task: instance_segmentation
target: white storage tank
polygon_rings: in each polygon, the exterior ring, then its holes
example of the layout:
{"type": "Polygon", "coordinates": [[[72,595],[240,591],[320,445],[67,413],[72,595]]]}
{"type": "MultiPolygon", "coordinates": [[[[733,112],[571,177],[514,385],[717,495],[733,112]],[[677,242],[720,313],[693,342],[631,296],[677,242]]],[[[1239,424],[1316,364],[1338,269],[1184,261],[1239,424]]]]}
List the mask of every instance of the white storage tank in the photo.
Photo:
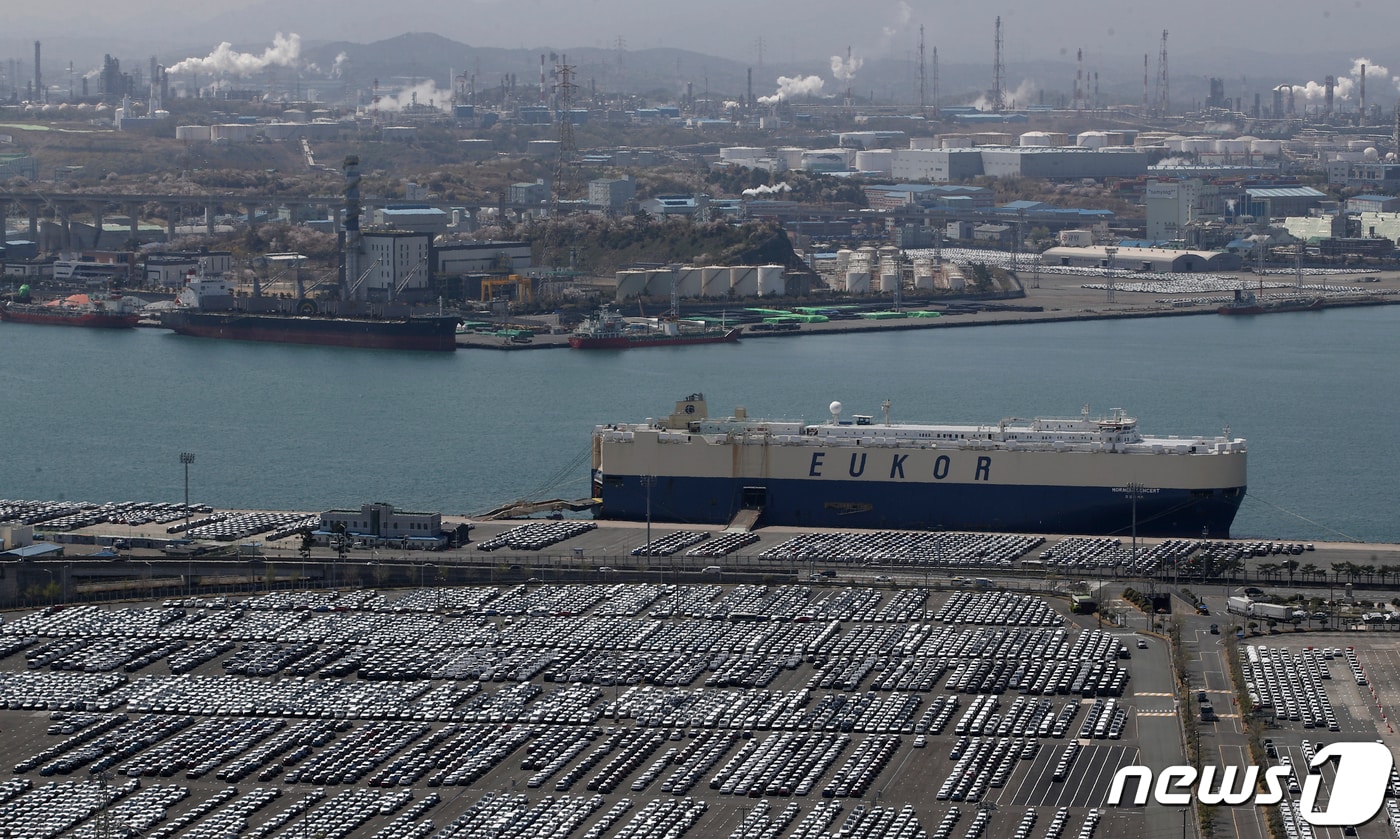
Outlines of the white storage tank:
{"type": "Polygon", "coordinates": [[[1004,132],[980,132],[972,135],[972,141],[975,146],[1011,146],[1013,142],[1013,137],[1010,133],[1004,132]]]}
{"type": "Polygon", "coordinates": [[[677,292],[680,297],[687,298],[693,298],[701,296],[702,282],[702,269],[692,266],[684,266],[677,271],[677,292]]]}
{"type": "Polygon", "coordinates": [[[175,138],[178,140],[194,142],[207,142],[211,140],[211,130],[210,126],[198,125],[182,125],[176,127],[175,138]]]}
{"type": "Polygon", "coordinates": [[[1188,154],[1197,154],[1210,153],[1215,150],[1215,140],[1208,137],[1186,137],[1181,142],[1181,152],[1188,154]]]}
{"type": "Polygon", "coordinates": [[[616,272],[616,287],[615,300],[621,301],[637,297],[647,293],[646,284],[647,272],[639,270],[627,270],[616,272]]]}
{"type": "Polygon", "coordinates": [[[1108,145],[1108,139],[1106,133],[1102,131],[1086,131],[1079,133],[1076,137],[1076,145],[1080,147],[1097,149],[1108,145]]]}
{"type": "Polygon", "coordinates": [[[1250,149],[1250,140],[1245,138],[1223,138],[1215,141],[1214,151],[1221,154],[1236,156],[1241,156],[1249,153],[1250,149]]]}
{"type": "Polygon", "coordinates": [[[721,162],[726,162],[756,159],[767,156],[765,149],[758,147],[725,147],[720,149],[720,158],[721,162]]]}
{"type": "Polygon", "coordinates": [[[886,272],[882,271],[880,275],[880,292],[891,293],[895,291],[899,288],[900,283],[899,279],[900,275],[897,271],[891,272],[886,272]]]}
{"type": "Polygon", "coordinates": [[[217,124],[210,127],[212,141],[217,142],[221,141],[228,142],[247,142],[253,138],[255,126],[248,124],[217,124]]]}
{"type": "Polygon", "coordinates": [[[802,165],[802,157],[806,150],[799,147],[785,147],[777,150],[776,155],[777,159],[781,161],[786,169],[799,169],[802,165]]]}
{"type": "Polygon", "coordinates": [[[969,148],[973,145],[971,135],[961,134],[948,134],[938,136],[939,147],[946,149],[951,148],[969,148]]]}
{"type": "Polygon", "coordinates": [[[934,289],[935,285],[934,276],[935,278],[934,269],[931,263],[925,262],[916,262],[914,268],[914,288],[918,290],[928,291],[934,289]]]}
{"type": "Polygon", "coordinates": [[[1273,139],[1255,139],[1251,141],[1251,150],[1253,154],[1262,155],[1268,157],[1276,157],[1280,155],[1282,151],[1282,141],[1273,139]]]}
{"type": "Polygon", "coordinates": [[[700,297],[726,297],[729,292],[729,285],[730,272],[728,266],[706,266],[701,269],[701,284],[700,297]]]}
{"type": "Polygon", "coordinates": [[[850,266],[853,253],[852,250],[843,248],[836,251],[835,270],[839,273],[844,273],[850,266]]]}
{"type": "Polygon", "coordinates": [[[782,265],[764,265],[757,268],[757,290],[758,296],[782,296],[786,295],[784,270],[782,265]]]}
{"type": "Polygon", "coordinates": [[[1031,131],[1020,134],[1017,140],[1017,145],[1023,147],[1048,147],[1052,145],[1050,136],[1047,132],[1039,131],[1031,131]]]}
{"type": "Polygon", "coordinates": [[[870,290],[870,276],[868,272],[857,270],[851,270],[846,272],[845,291],[850,294],[868,294],[870,290]]]}
{"type": "Polygon", "coordinates": [[[754,266],[732,266],[730,270],[730,290],[735,297],[752,297],[758,295],[758,268],[754,266]]]}
{"type": "Polygon", "coordinates": [[[855,157],[855,167],[858,171],[867,172],[876,172],[887,175],[892,174],[893,156],[893,150],[889,149],[859,150],[855,157]]]}
{"type": "Polygon", "coordinates": [[[648,296],[669,297],[672,291],[672,287],[676,280],[676,272],[668,269],[652,269],[647,271],[646,287],[648,296]]]}

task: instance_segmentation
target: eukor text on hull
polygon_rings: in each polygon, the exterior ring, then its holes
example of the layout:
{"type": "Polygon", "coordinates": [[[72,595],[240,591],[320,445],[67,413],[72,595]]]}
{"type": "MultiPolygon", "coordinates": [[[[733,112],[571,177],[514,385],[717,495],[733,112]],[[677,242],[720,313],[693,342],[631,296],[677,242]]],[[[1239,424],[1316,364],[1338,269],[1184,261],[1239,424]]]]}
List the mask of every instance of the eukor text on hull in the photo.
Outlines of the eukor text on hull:
{"type": "Polygon", "coordinates": [[[659,521],[725,524],[743,510],[753,510],[764,526],[872,527],[1168,537],[1226,536],[1246,492],[1246,444],[1233,437],[1153,437],[1140,434],[1136,420],[1116,409],[1107,417],[1092,418],[1087,407],[1078,418],[1005,419],[988,425],[890,423],[888,401],[882,423],[864,414],[845,421],[839,401],[830,404],[831,419],[823,423],[753,419],[740,407],[731,418],[709,417],[702,393],[677,402],[674,414],[655,423],[598,425],[592,435],[593,486],[600,518],[640,520],[649,515],[659,521]]]}

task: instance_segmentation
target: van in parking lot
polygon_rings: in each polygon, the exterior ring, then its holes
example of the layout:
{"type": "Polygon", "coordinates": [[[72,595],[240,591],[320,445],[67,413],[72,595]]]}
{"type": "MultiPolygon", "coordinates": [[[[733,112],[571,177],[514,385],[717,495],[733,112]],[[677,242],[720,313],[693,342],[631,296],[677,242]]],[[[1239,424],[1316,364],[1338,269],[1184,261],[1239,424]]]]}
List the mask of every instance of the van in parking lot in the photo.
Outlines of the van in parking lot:
{"type": "Polygon", "coordinates": [[[701,574],[716,575],[721,574],[722,570],[721,566],[715,565],[703,567],[700,572],[701,574]]]}

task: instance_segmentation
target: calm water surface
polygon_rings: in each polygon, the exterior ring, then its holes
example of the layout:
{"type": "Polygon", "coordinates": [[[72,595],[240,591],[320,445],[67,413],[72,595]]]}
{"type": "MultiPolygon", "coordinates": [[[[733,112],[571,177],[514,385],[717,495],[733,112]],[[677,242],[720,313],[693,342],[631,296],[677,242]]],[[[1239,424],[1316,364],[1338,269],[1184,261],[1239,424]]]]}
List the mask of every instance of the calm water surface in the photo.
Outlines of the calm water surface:
{"type": "Polygon", "coordinates": [[[180,451],[197,453],[190,472],[191,498],[218,506],[314,510],[375,500],[452,514],[478,512],[514,498],[579,498],[588,495],[588,439],[593,424],[662,416],[680,396],[701,390],[716,414],[744,405],[751,415],[821,421],[831,400],[842,400],[848,413],[878,414],[881,401],[890,399],[895,420],[986,422],[1009,416],[1073,416],[1087,403],[1097,412],[1120,406],[1136,416],[1147,434],[1216,434],[1227,425],[1250,444],[1249,493],[1234,526],[1236,536],[1400,542],[1394,483],[1400,472],[1400,306],[1238,318],[1214,316],[1007,326],[745,341],[738,344],[622,351],[468,351],[444,354],[367,351],[194,339],[154,330],[117,332],[0,323],[0,498],[176,501],[184,494],[180,451]]]}

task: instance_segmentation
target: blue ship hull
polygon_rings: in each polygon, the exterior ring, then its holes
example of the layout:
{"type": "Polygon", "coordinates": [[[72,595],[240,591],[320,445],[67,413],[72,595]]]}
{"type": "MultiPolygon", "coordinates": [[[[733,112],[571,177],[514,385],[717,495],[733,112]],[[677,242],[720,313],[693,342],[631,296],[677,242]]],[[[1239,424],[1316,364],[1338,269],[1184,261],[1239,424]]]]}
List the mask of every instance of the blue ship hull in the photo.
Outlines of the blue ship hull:
{"type": "MultiPolygon", "coordinates": [[[[699,524],[726,524],[744,507],[762,507],[761,526],[951,530],[1129,536],[1134,530],[1134,504],[1122,491],[1107,487],[906,484],[862,481],[747,480],[658,476],[651,490],[651,516],[654,521],[699,524]]],[[[1156,490],[1142,495],[1136,502],[1136,533],[1143,537],[1226,538],[1246,490],[1242,486],[1204,490],[1156,490]]],[[[647,491],[639,477],[608,475],[596,489],[603,502],[596,514],[599,518],[640,521],[647,518],[647,491]]]]}

